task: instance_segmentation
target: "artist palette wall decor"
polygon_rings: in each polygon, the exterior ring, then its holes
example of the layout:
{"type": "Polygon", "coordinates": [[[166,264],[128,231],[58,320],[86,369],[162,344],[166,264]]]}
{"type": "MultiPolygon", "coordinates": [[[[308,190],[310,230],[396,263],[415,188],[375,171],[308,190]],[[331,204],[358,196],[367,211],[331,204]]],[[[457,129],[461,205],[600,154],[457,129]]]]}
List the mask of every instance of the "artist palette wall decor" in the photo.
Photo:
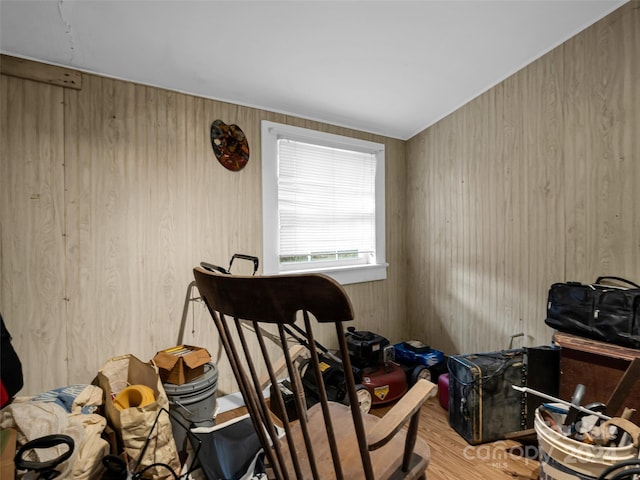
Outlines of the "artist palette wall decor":
{"type": "Polygon", "coordinates": [[[218,119],[212,123],[210,131],[211,142],[214,153],[219,162],[227,169],[233,171],[238,171],[244,168],[248,162],[250,153],[247,139],[241,128],[235,124],[229,125],[218,119]]]}

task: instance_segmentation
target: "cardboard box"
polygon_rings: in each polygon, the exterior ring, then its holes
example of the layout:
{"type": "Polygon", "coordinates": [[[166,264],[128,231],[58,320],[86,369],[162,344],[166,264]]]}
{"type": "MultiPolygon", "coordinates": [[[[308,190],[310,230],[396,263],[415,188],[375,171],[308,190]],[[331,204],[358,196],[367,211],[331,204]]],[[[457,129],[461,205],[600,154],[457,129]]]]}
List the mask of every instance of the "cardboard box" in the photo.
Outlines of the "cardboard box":
{"type": "Polygon", "coordinates": [[[201,347],[186,345],[180,345],[165,350],[159,351],[153,359],[153,361],[159,369],[159,373],[163,383],[169,383],[177,385],[181,385],[189,382],[203,375],[204,373],[204,365],[212,360],[208,351],[201,347]]]}

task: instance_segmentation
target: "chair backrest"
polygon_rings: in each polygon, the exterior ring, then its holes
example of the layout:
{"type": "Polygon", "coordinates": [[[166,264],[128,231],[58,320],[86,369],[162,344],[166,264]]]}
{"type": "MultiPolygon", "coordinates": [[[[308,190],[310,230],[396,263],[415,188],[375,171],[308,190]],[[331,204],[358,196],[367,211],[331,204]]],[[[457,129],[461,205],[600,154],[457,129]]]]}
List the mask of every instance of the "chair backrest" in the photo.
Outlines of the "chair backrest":
{"type": "Polygon", "coordinates": [[[343,323],[354,318],[351,302],[342,287],[330,277],[318,274],[245,277],[214,273],[198,267],[193,270],[197,287],[214,320],[237,382],[262,443],[271,469],[277,478],[308,478],[301,472],[309,468],[314,478],[320,478],[317,462],[333,461],[336,478],[343,478],[341,461],[335,437],[340,434],[343,425],[336,425],[336,420],[331,418],[328,398],[322,375],[326,365],[319,360],[322,356],[313,330],[318,330],[318,324],[333,324],[335,328],[335,339],[342,364],[346,394],[350,408],[343,407],[344,411],[349,411],[357,439],[352,448],[353,453],[359,450],[362,471],[368,480],[374,477],[355,385],[343,323]],[[313,374],[326,433],[321,437],[329,442],[330,458],[318,458],[314,450],[318,435],[307,426],[307,406],[298,366],[291,357],[289,349],[293,327],[303,332],[310,359],[305,371],[313,374]],[[297,420],[290,421],[286,406],[279,392],[269,398],[273,409],[277,408],[285,435],[282,442],[268,403],[263,396],[265,369],[271,386],[279,384],[278,370],[282,365],[287,369],[284,375],[290,379],[297,420]],[[303,446],[291,444],[296,441],[291,433],[295,425],[296,432],[302,432],[306,458],[302,460],[294,452],[303,446]],[[279,346],[275,349],[272,340],[279,346]]]}

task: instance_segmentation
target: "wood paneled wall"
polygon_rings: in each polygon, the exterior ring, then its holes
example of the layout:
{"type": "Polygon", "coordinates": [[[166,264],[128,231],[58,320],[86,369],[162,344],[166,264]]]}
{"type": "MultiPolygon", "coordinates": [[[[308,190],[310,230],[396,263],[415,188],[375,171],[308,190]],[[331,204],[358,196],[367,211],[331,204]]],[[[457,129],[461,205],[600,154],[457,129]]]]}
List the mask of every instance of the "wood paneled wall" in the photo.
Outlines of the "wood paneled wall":
{"type": "MultiPolygon", "coordinates": [[[[310,121],[82,73],[81,88],[68,88],[6,75],[0,77],[1,159],[0,169],[1,211],[0,308],[24,367],[26,395],[69,384],[90,382],[108,358],[130,352],[146,362],[159,350],[177,344],[188,285],[193,280],[192,269],[202,260],[226,266],[233,252],[262,256],[260,121],[264,119],[385,143],[389,274],[386,281],[346,286],[357,313],[356,327],[372,329],[398,341],[407,330],[403,246],[405,199],[405,143],[310,121]],[[210,145],[209,126],[216,119],[240,125],[250,141],[251,160],[241,172],[226,171],[216,160],[210,145]]],[[[212,322],[201,302],[189,302],[183,342],[208,348],[220,369],[219,392],[234,391],[234,385],[212,322]]],[[[50,67],[27,63],[29,73],[50,67]]],[[[235,273],[250,273],[240,261],[234,268],[235,273]]]]}
{"type": "MultiPolygon", "coordinates": [[[[264,119],[386,143],[387,235],[388,280],[347,286],[357,313],[356,327],[381,333],[393,341],[416,337],[452,354],[506,348],[510,335],[522,332],[527,336],[514,346],[548,344],[552,332],[544,324],[547,289],[552,282],[568,280],[589,281],[604,273],[640,280],[640,12],[637,2],[631,2],[407,142],[385,138],[310,121],[82,73],[72,88],[4,75],[0,76],[0,255],[0,308],[23,362],[26,384],[21,394],[32,394],[67,384],[90,382],[106,359],[129,352],[145,360],[177,341],[192,267],[203,260],[224,265],[235,251],[261,256],[260,120],[264,119]],[[231,173],[218,164],[209,145],[209,125],[215,118],[240,125],[250,139],[251,159],[244,171],[231,173]]],[[[212,324],[201,302],[189,302],[183,341],[208,348],[220,368],[219,391],[235,390],[212,324]]]]}
{"type": "Polygon", "coordinates": [[[552,283],[566,281],[592,282],[600,275],[616,275],[640,282],[640,3],[629,3],[410,140],[407,146],[408,199],[407,252],[410,291],[407,298],[413,337],[422,338],[450,353],[491,351],[508,347],[511,334],[524,333],[526,337],[515,340],[513,346],[549,344],[553,331],[544,324],[548,288],[552,283]]]}

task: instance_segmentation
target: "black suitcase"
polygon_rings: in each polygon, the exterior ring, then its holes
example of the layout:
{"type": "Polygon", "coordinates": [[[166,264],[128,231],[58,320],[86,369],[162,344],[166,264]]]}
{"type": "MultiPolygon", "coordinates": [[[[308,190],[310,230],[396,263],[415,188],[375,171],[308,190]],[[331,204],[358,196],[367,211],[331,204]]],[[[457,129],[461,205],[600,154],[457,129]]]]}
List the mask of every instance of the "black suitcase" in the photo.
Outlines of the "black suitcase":
{"type": "Polygon", "coordinates": [[[594,284],[582,284],[578,282],[556,283],[551,286],[548,293],[547,316],[545,323],[552,328],[566,333],[634,348],[640,348],[640,286],[630,281],[617,277],[599,277],[594,284]],[[634,288],[627,288],[600,284],[606,280],[613,280],[628,284],[634,288]]]}
{"type": "Polygon", "coordinates": [[[526,387],[526,365],[524,349],[516,349],[493,352],[451,356],[448,361],[449,375],[449,425],[471,445],[489,442],[504,438],[505,434],[527,429],[526,398],[522,393],[512,388],[513,384],[526,387]]]}

